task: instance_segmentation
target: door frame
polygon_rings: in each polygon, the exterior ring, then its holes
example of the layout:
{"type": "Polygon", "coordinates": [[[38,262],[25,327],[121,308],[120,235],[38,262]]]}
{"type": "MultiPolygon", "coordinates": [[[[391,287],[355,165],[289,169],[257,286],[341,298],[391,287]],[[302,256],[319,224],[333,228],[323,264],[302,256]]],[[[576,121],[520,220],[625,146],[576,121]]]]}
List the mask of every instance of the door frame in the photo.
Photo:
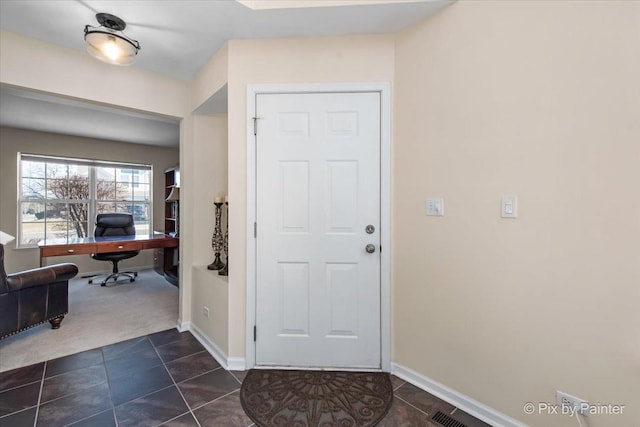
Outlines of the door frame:
{"type": "Polygon", "coordinates": [[[246,306],[245,357],[246,369],[261,368],[255,365],[256,355],[256,346],[253,338],[256,319],[257,247],[254,235],[254,225],[257,216],[256,161],[256,137],[254,133],[254,117],[256,109],[256,97],[260,94],[333,93],[376,92],[380,94],[380,135],[381,139],[380,154],[380,241],[381,245],[380,260],[380,324],[381,370],[387,372],[391,370],[391,209],[391,88],[390,83],[382,82],[366,83],[276,84],[247,84],[246,114],[247,174],[246,257],[246,306]]]}

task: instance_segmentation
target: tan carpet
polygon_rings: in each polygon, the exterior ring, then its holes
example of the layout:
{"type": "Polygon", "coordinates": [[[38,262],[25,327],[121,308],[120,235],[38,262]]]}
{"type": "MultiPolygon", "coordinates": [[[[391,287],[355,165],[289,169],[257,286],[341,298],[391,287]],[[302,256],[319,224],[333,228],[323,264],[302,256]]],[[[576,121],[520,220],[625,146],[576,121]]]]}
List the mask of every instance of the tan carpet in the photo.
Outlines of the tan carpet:
{"type": "Polygon", "coordinates": [[[178,319],[179,289],[165,281],[163,277],[151,270],[146,270],[139,273],[135,283],[131,283],[124,279],[119,284],[101,288],[99,284],[87,285],[87,279],[76,278],[70,282],[69,303],[69,313],[62,322],[60,330],[52,330],[48,323],[30,329],[0,341],[0,372],[106,345],[175,327],[178,319]]]}

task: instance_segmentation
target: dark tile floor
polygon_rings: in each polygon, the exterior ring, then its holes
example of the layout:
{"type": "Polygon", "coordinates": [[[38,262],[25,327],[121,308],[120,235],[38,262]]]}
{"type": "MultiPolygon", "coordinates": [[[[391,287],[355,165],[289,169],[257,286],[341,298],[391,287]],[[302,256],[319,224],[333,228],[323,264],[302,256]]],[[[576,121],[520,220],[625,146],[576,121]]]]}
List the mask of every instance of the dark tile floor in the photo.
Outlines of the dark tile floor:
{"type": "MultiPolygon", "coordinates": [[[[160,426],[185,427],[190,426],[243,427],[254,425],[241,408],[239,391],[244,372],[226,372],[191,334],[173,329],[6,372],[0,373],[0,427],[45,426],[87,426],[96,427],[119,426],[160,426]]],[[[438,411],[446,413],[470,427],[488,426],[465,413],[408,383],[392,375],[395,393],[393,403],[388,415],[378,425],[384,427],[412,427],[416,426],[439,427],[430,417],[438,411]]]]}

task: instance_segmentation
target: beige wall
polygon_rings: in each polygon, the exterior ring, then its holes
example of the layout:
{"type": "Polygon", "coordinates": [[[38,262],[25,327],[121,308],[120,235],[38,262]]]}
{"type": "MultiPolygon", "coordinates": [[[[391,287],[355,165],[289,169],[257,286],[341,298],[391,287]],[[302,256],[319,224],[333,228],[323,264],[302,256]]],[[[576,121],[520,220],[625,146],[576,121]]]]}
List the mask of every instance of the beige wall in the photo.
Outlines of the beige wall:
{"type": "Polygon", "coordinates": [[[191,84],[191,106],[190,110],[194,111],[204,103],[228,82],[228,43],[225,43],[207,63],[201,68],[191,84]]]}
{"type": "Polygon", "coordinates": [[[526,402],[555,402],[555,391],[559,389],[596,403],[626,404],[623,416],[589,416],[590,427],[640,426],[640,93],[640,5],[636,2],[460,2],[398,36],[396,53],[394,163],[394,361],[533,426],[577,426],[568,416],[526,416],[521,409],[526,402]],[[505,193],[519,196],[519,219],[500,219],[500,198],[505,193]],[[425,197],[445,197],[445,217],[425,217],[425,197]]]}
{"type": "Polygon", "coordinates": [[[229,355],[235,357],[245,357],[246,245],[246,199],[247,195],[246,132],[248,119],[246,108],[246,84],[271,83],[375,82],[392,82],[394,69],[394,44],[391,36],[355,36],[330,38],[259,40],[234,40],[229,42],[229,81],[228,85],[229,97],[228,113],[229,117],[228,177],[231,214],[229,229],[230,240],[229,311],[229,355]]]}
{"type": "Polygon", "coordinates": [[[228,330],[229,330],[228,277],[219,276],[217,272],[208,270],[205,265],[197,265],[192,267],[193,286],[192,287],[192,305],[193,309],[191,323],[225,354],[228,354],[228,345],[229,341],[228,330]],[[205,317],[203,313],[203,307],[209,308],[209,318],[205,317]]]}
{"type": "Polygon", "coordinates": [[[192,168],[193,181],[190,185],[190,190],[194,195],[196,202],[195,208],[185,212],[186,217],[191,224],[197,224],[190,246],[194,248],[192,265],[207,265],[212,262],[214,257],[211,244],[211,239],[215,224],[215,212],[213,203],[216,196],[223,196],[227,194],[227,114],[194,115],[194,143],[195,149],[192,168]]]}
{"type": "MultiPolygon", "coordinates": [[[[227,114],[198,114],[194,112],[210,101],[227,82],[228,65],[227,60],[227,43],[204,65],[190,85],[190,111],[181,124],[181,135],[180,154],[182,169],[183,186],[181,194],[181,209],[182,213],[180,258],[181,262],[181,292],[180,296],[181,312],[180,323],[186,326],[191,321],[202,321],[200,308],[192,309],[192,286],[207,286],[201,284],[201,280],[195,277],[193,267],[210,264],[204,260],[212,256],[210,239],[214,224],[213,219],[213,201],[216,195],[227,194],[227,114]]],[[[224,344],[214,341],[219,347],[224,344]]]]}
{"type": "MultiPolygon", "coordinates": [[[[191,315],[191,322],[217,346],[226,354],[228,350],[228,278],[217,275],[217,271],[210,271],[205,268],[215,259],[211,243],[215,223],[215,212],[213,203],[216,196],[227,195],[227,115],[223,114],[193,115],[193,156],[189,175],[193,181],[189,186],[194,201],[193,208],[184,213],[190,225],[191,238],[186,242],[192,251],[187,265],[183,265],[183,273],[187,267],[191,269],[191,304],[189,308],[191,315]],[[207,319],[202,311],[203,307],[208,307],[210,315],[207,319]]],[[[223,216],[223,230],[226,221],[223,216]]]]}
{"type": "MultiPolygon", "coordinates": [[[[153,167],[154,193],[153,219],[154,229],[162,229],[164,225],[164,170],[178,163],[178,149],[154,147],[146,145],[134,144],[23,130],[5,127],[0,127],[0,209],[0,229],[17,237],[17,152],[23,152],[33,154],[51,155],[104,160],[135,162],[147,164],[151,163],[153,167]]],[[[14,241],[7,248],[5,264],[8,273],[37,267],[39,263],[39,253],[37,249],[14,249],[14,241]]],[[[58,257],[48,259],[48,263],[75,262],[83,273],[110,269],[104,262],[95,261],[86,256],[58,257]]],[[[153,262],[153,251],[143,251],[139,256],[123,262],[121,266],[151,266],[153,262]]]]}

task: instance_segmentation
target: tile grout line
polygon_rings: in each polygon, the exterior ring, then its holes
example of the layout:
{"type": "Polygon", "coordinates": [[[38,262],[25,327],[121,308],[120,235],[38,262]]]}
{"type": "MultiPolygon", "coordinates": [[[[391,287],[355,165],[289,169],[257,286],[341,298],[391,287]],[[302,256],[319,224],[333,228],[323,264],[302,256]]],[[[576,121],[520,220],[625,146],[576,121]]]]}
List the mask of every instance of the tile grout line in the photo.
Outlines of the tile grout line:
{"type": "MultiPolygon", "coordinates": [[[[196,407],[192,408],[190,404],[186,400],[175,380],[166,366],[166,363],[171,363],[202,353],[208,353],[206,349],[201,351],[175,359],[165,363],[158,353],[160,359],[177,389],[188,407],[190,412],[200,427],[199,421],[193,412],[194,411],[223,398],[239,390],[240,389],[235,389],[230,392],[196,407]]],[[[223,368],[219,364],[219,366],[211,370],[205,372],[183,380],[180,383],[192,380],[223,368]]],[[[240,386],[242,382],[234,375],[232,371],[228,371],[240,386]]],[[[185,413],[164,422],[161,425],[165,424],[170,421],[180,417],[186,414],[186,411],[185,413]]],[[[157,353],[157,347],[152,343],[152,344],[157,353]]],[[[163,344],[161,347],[169,344],[163,344]]]]}
{"type": "Polygon", "coordinates": [[[163,422],[162,423],[158,425],[158,427],[166,425],[168,423],[178,419],[187,414],[189,414],[192,412],[188,411],[187,411],[175,417],[163,422]]]}
{"type": "Polygon", "coordinates": [[[195,379],[199,377],[213,372],[219,370],[223,368],[220,366],[218,367],[213,369],[205,372],[201,374],[196,375],[192,377],[181,380],[180,383],[181,383],[195,379]]]}
{"type": "MultiPolygon", "coordinates": [[[[49,379],[58,377],[62,375],[68,374],[74,372],[80,371],[84,369],[93,368],[100,365],[100,363],[96,363],[95,365],[88,366],[85,368],[75,369],[56,375],[47,378],[45,377],[42,381],[42,389],[44,389],[44,381],[49,379]]],[[[111,389],[109,386],[109,378],[107,374],[107,368],[103,360],[102,365],[104,372],[105,380],[93,385],[88,389],[96,387],[105,383],[107,383],[107,387],[109,387],[109,398],[111,398],[111,389]]],[[[43,403],[45,404],[71,396],[81,393],[88,390],[78,390],[72,393],[63,394],[43,403]]],[[[41,395],[38,399],[38,406],[42,405],[41,404],[41,395]]],[[[46,366],[45,368],[45,375],[46,373],[46,366]]],[[[112,404],[113,407],[113,401],[112,404]]]]}
{"type": "Polygon", "coordinates": [[[394,398],[396,398],[397,397],[398,399],[424,414],[430,417],[430,415],[425,411],[415,406],[406,400],[399,396],[398,397],[394,392],[394,398]]]}
{"type": "MultiPolygon", "coordinates": [[[[394,398],[396,397],[400,400],[406,403],[412,407],[425,414],[430,417],[430,415],[425,411],[415,406],[408,401],[401,397],[396,394],[395,391],[406,384],[412,384],[405,381],[402,385],[393,390],[394,392],[394,398]]],[[[443,411],[441,412],[445,413],[449,412],[449,415],[453,415],[459,408],[441,399],[437,398],[441,402],[437,404],[436,408],[439,408],[443,403],[447,405],[452,406],[453,408],[450,412],[448,411],[443,411]]],[[[422,391],[426,394],[427,392],[422,391]]]]}
{"type": "Polygon", "coordinates": [[[12,391],[18,388],[27,386],[32,385],[41,381],[42,381],[42,378],[28,383],[23,384],[0,391],[0,394],[2,394],[6,392],[12,391]]]}
{"type": "Polygon", "coordinates": [[[241,381],[233,372],[235,371],[226,371],[229,372],[240,384],[241,386],[243,381],[241,381]]]}
{"type": "Polygon", "coordinates": [[[404,385],[407,383],[405,382],[395,388],[393,388],[394,393],[396,391],[404,385]]]}
{"type": "Polygon", "coordinates": [[[44,363],[43,370],[38,398],[35,414],[34,418],[33,427],[36,427],[39,413],[41,399],[43,390],[46,371],[48,363],[46,360],[44,363]]]}
{"type": "Polygon", "coordinates": [[[200,423],[186,399],[183,394],[168,368],[167,367],[165,362],[160,355],[156,346],[152,341],[152,346],[158,357],[162,363],[162,365],[169,376],[173,384],[183,400],[189,412],[192,416],[196,423],[198,427],[201,427],[200,423]]]}
{"type": "MultiPolygon", "coordinates": [[[[165,390],[171,387],[171,385],[155,390],[122,403],[118,405],[114,404],[111,394],[111,383],[106,364],[105,360],[105,371],[107,378],[107,380],[112,408],[116,422],[116,426],[119,425],[117,417],[116,408],[117,407],[125,405],[129,403],[148,396],[155,393],[165,390]]],[[[153,350],[156,354],[161,363],[157,365],[154,365],[150,368],[154,368],[163,365],[169,376],[173,380],[170,374],[166,368],[162,359],[157,352],[153,343],[151,343],[153,350]]],[[[108,359],[111,360],[116,360],[114,359],[108,359]]]]}
{"type": "MultiPolygon", "coordinates": [[[[111,406],[111,410],[114,416],[116,427],[118,426],[117,420],[115,416],[113,401],[111,397],[111,390],[104,357],[104,354],[102,350],[103,347],[99,347],[102,360],[102,362],[89,367],[99,366],[101,364],[104,370],[105,376],[105,381],[94,385],[89,388],[92,388],[102,384],[106,383],[109,391],[109,399],[111,406]]],[[[107,409],[80,419],[75,421],[71,423],[65,424],[65,426],[73,426],[73,425],[81,422],[108,411],[110,409],[107,409]]],[[[71,396],[87,390],[81,390],[75,393],[71,393],[55,399],[53,399],[49,402],[61,399],[63,397],[71,396]]],[[[87,368],[82,368],[79,370],[86,369],[87,368]]]]}
{"type": "Polygon", "coordinates": [[[230,395],[236,392],[237,391],[239,391],[239,389],[234,389],[234,390],[218,397],[212,400],[198,406],[193,409],[196,410],[197,410],[205,406],[217,401],[230,395]]]}
{"type": "MultiPolygon", "coordinates": [[[[222,369],[222,367],[220,366],[218,367],[213,369],[205,372],[186,379],[180,381],[180,383],[181,383],[195,379],[200,377],[218,370],[222,369]]],[[[173,376],[171,376],[172,378],[173,380],[173,376]]],[[[169,362],[170,363],[174,361],[169,362]]]]}
{"type": "Polygon", "coordinates": [[[74,369],[60,373],[56,375],[53,375],[49,377],[44,378],[47,379],[51,379],[75,372],[91,368],[98,366],[104,362],[99,362],[97,363],[86,367],[75,369],[74,369]]]}
{"type": "MultiPolygon", "coordinates": [[[[149,338],[153,347],[156,348],[165,346],[171,344],[173,344],[184,339],[189,336],[193,337],[194,336],[187,331],[183,332],[179,332],[180,335],[184,335],[185,336],[180,336],[176,339],[172,341],[158,345],[157,345],[149,338]]],[[[167,329],[169,330],[157,332],[159,333],[164,332],[165,332],[173,329],[167,329]]],[[[177,328],[172,328],[175,329],[177,328]]]]}
{"type": "MultiPolygon", "coordinates": [[[[180,357],[167,362],[168,363],[172,363],[176,361],[181,361],[179,360],[185,359],[192,356],[197,355],[195,354],[205,353],[209,354],[206,349],[205,349],[195,353],[180,357]]],[[[219,367],[221,367],[220,365],[219,367]]],[[[216,362],[217,364],[217,361],[216,362]]]]}
{"type": "MultiPolygon", "coordinates": [[[[150,350],[146,349],[144,350],[137,351],[130,353],[125,356],[118,357],[111,359],[105,359],[104,363],[105,371],[109,372],[107,366],[107,362],[115,362],[119,359],[124,359],[124,357],[131,357],[132,355],[141,354],[150,350]]],[[[162,360],[158,357],[159,361],[157,365],[151,364],[154,362],[146,364],[145,369],[149,369],[154,368],[162,364],[162,360]]],[[[115,377],[118,378],[125,376],[129,376],[129,374],[125,375],[120,374],[115,377]]],[[[155,356],[159,356],[153,348],[151,350],[155,356]]],[[[130,367],[130,364],[126,365],[130,367]]]]}
{"type": "MultiPolygon", "coordinates": [[[[87,389],[83,390],[79,390],[75,392],[56,397],[47,401],[42,403],[43,404],[48,404],[52,402],[57,401],[61,399],[73,396],[83,392],[87,392],[87,389]]],[[[99,383],[95,384],[88,388],[89,389],[96,387],[105,383],[109,383],[108,382],[106,378],[105,380],[99,383]]],[[[39,402],[38,407],[42,404],[39,402]]]]}
{"type": "Polygon", "coordinates": [[[65,426],[72,426],[88,419],[98,415],[109,411],[109,409],[106,409],[97,413],[84,418],[78,420],[68,424],[65,424],[65,426]]]}
{"type": "Polygon", "coordinates": [[[8,418],[10,416],[30,410],[35,408],[38,406],[37,403],[35,405],[24,408],[4,415],[0,416],[0,420],[4,418],[8,418]]]}
{"type": "Polygon", "coordinates": [[[172,387],[171,383],[170,385],[161,388],[132,399],[114,406],[114,408],[117,407],[123,406],[130,403],[149,396],[158,392],[166,390],[172,387]]]}
{"type": "MultiPolygon", "coordinates": [[[[59,400],[63,398],[75,395],[86,390],[79,390],[74,392],[62,395],[44,402],[40,402],[41,398],[40,397],[38,405],[42,403],[47,404],[47,403],[59,400]]],[[[43,379],[43,382],[50,379],[62,376],[63,375],[82,370],[95,367],[101,365],[98,363],[88,367],[75,370],[71,370],[66,372],[43,379]]],[[[106,372],[106,366],[102,365],[105,370],[105,380],[101,382],[94,384],[88,388],[92,388],[107,382],[108,384],[108,380],[106,372]]]]}
{"type": "Polygon", "coordinates": [[[120,426],[119,425],[117,415],[115,409],[115,405],[113,401],[112,394],[112,388],[110,379],[106,363],[106,359],[104,353],[104,345],[101,349],[101,353],[103,362],[103,366],[104,370],[109,394],[109,398],[111,405],[111,410],[116,427],[120,426]]]}
{"type": "MultiPolygon", "coordinates": [[[[113,403],[113,399],[111,399],[111,403],[113,410],[114,417],[116,421],[116,426],[119,425],[117,416],[116,411],[116,407],[125,405],[127,404],[159,392],[170,388],[173,386],[169,385],[156,390],[152,391],[146,394],[144,394],[126,402],[122,402],[121,404],[117,405],[113,403]]],[[[154,351],[158,357],[160,361],[160,365],[153,365],[154,368],[162,365],[169,376],[174,385],[184,400],[184,396],[182,396],[182,392],[180,390],[164,362],[164,361],[158,352],[155,346],[147,334],[146,338],[148,338],[154,351]]],[[[107,372],[107,383],[109,387],[109,397],[111,397],[111,384],[109,381],[109,375],[107,370],[106,361],[105,363],[105,372],[107,372]]],[[[190,408],[188,403],[186,408],[190,408]]],[[[186,412],[180,415],[181,416],[187,413],[186,412]]],[[[171,420],[169,420],[163,422],[165,423],[171,420]]],[[[108,360],[114,360],[113,358],[108,360]]]]}
{"type": "MultiPolygon", "coordinates": [[[[145,349],[138,350],[134,352],[130,352],[131,348],[138,345],[149,337],[144,337],[144,339],[140,339],[141,337],[137,338],[134,338],[126,341],[136,340],[140,340],[131,346],[120,351],[108,359],[107,360],[105,354],[104,356],[104,351],[101,351],[104,364],[107,361],[116,360],[123,357],[129,356],[129,355],[143,352],[145,349]]],[[[115,343],[114,345],[120,343],[115,343]]],[[[150,345],[151,343],[149,339],[150,345]]]]}

